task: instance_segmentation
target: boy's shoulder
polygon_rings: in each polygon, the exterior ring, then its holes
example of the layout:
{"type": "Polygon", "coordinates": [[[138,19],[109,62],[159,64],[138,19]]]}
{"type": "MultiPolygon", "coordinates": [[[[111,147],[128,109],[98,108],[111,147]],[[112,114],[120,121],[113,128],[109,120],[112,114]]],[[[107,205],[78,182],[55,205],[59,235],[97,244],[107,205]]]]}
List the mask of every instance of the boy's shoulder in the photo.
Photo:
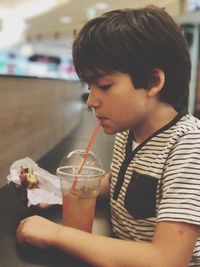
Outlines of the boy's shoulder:
{"type": "MultiPolygon", "coordinates": [[[[188,113],[182,117],[181,118],[181,119],[170,127],[166,129],[160,130],[156,133],[153,136],[149,141],[154,140],[154,142],[157,137],[159,139],[161,135],[167,139],[173,138],[174,139],[179,139],[185,136],[185,138],[189,137],[190,135],[194,136],[194,135],[198,136],[200,141],[200,119],[196,118],[196,117],[189,113],[188,113]]],[[[115,139],[115,144],[118,146],[123,146],[126,144],[129,134],[129,130],[128,130],[117,133],[115,139]]]]}
{"type": "Polygon", "coordinates": [[[184,116],[176,123],[172,129],[170,136],[170,139],[174,139],[172,140],[176,142],[174,143],[193,144],[200,145],[200,120],[191,114],[189,114],[189,113],[184,116]]]}
{"type": "Polygon", "coordinates": [[[176,125],[177,128],[185,132],[194,132],[192,131],[196,132],[200,132],[200,120],[191,114],[189,113],[187,114],[180,119],[176,125]]]}

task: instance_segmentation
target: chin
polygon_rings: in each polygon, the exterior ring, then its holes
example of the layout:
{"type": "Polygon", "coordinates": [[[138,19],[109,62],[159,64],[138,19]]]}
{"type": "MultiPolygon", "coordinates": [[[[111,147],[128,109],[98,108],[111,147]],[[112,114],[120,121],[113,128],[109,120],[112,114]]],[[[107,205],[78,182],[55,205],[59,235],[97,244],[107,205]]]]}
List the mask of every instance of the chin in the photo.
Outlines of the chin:
{"type": "Polygon", "coordinates": [[[112,129],[107,127],[103,127],[103,130],[105,134],[109,135],[113,135],[119,132],[120,131],[115,130],[117,129],[112,129]]]}

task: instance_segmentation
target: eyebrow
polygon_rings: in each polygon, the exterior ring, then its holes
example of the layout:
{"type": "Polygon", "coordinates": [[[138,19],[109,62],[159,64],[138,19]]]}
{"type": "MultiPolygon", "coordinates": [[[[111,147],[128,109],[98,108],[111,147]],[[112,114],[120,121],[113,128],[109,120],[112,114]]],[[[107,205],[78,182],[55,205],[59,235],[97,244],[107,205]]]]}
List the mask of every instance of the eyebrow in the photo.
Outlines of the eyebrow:
{"type": "Polygon", "coordinates": [[[88,75],[86,79],[84,80],[88,83],[97,83],[99,79],[103,78],[106,74],[95,74],[93,75],[88,75]]]}
{"type": "Polygon", "coordinates": [[[112,78],[110,76],[115,72],[102,72],[100,73],[99,71],[99,73],[91,75],[88,75],[88,78],[86,80],[87,83],[95,83],[99,82],[100,79],[112,78]]]}

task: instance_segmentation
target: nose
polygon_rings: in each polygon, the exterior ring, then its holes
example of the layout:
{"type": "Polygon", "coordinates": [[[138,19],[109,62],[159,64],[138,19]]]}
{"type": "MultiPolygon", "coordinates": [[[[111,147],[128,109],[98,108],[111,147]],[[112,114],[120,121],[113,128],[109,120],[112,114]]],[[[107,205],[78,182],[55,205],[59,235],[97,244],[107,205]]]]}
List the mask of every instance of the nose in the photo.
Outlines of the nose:
{"type": "Polygon", "coordinates": [[[98,99],[97,94],[95,94],[94,90],[90,90],[87,100],[86,104],[87,104],[89,108],[94,108],[94,109],[98,108],[101,104],[100,99],[98,99]]]}

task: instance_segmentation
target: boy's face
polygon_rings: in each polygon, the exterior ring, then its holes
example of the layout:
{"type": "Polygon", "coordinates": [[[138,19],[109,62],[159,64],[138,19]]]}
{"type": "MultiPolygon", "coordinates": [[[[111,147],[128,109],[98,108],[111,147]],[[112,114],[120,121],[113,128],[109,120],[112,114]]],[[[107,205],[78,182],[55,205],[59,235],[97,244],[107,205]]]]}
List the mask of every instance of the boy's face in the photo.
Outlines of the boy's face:
{"type": "Polygon", "coordinates": [[[94,108],[95,114],[97,118],[102,119],[102,126],[106,134],[114,134],[128,129],[132,129],[137,130],[137,127],[141,128],[146,122],[150,118],[151,101],[151,97],[149,97],[147,90],[143,89],[135,89],[135,88],[129,75],[124,73],[115,72],[115,73],[110,75],[101,77],[96,81],[88,84],[90,90],[89,95],[87,102],[88,106],[94,108]]]}

